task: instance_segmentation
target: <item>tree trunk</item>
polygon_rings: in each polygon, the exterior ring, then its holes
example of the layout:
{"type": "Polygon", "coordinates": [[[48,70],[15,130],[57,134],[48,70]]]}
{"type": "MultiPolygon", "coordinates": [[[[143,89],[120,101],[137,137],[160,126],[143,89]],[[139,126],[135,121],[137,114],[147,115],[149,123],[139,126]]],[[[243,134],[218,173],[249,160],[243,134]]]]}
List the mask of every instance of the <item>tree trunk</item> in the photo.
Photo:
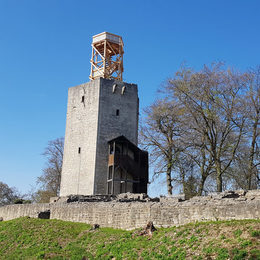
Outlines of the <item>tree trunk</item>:
{"type": "Polygon", "coordinates": [[[206,178],[202,173],[202,177],[199,185],[198,196],[201,196],[203,191],[206,178]]]}
{"type": "Polygon", "coordinates": [[[217,190],[218,192],[222,192],[222,188],[223,184],[222,178],[221,165],[219,161],[217,161],[216,163],[216,167],[217,181],[216,179],[217,185],[217,190]]]}
{"type": "Polygon", "coordinates": [[[169,164],[167,167],[166,178],[167,176],[167,187],[168,195],[172,195],[172,190],[171,175],[171,167],[169,164]]]}
{"type": "Polygon", "coordinates": [[[249,159],[248,176],[248,181],[247,179],[248,186],[248,190],[252,189],[252,180],[254,164],[254,159],[255,151],[256,141],[257,131],[258,119],[256,116],[253,126],[253,133],[251,145],[249,159]]]}
{"type": "Polygon", "coordinates": [[[217,190],[218,192],[222,192],[222,184],[223,186],[222,181],[222,176],[221,175],[217,175],[217,190]]]}

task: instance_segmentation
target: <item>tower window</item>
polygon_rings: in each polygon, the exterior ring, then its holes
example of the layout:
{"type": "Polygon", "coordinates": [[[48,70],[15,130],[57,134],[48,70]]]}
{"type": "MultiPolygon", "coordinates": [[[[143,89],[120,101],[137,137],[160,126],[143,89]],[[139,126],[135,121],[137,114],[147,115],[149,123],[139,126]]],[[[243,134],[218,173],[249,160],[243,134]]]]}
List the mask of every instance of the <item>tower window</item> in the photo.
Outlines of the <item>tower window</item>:
{"type": "Polygon", "coordinates": [[[114,84],[112,87],[112,93],[115,93],[117,84],[114,84]]]}
{"type": "Polygon", "coordinates": [[[81,101],[83,104],[84,102],[85,97],[83,95],[81,101]]]}
{"type": "Polygon", "coordinates": [[[78,150],[78,154],[82,153],[81,152],[81,147],[79,147],[78,150]]]}
{"type": "Polygon", "coordinates": [[[119,109],[117,109],[116,112],[116,116],[119,116],[119,109]]]}

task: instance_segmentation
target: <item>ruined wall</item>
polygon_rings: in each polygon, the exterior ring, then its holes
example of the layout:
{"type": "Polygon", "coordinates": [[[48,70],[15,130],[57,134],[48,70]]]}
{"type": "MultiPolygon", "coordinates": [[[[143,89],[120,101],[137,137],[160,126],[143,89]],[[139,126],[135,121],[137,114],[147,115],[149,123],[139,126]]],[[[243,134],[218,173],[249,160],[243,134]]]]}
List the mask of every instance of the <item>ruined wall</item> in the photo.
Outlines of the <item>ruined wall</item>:
{"type": "Polygon", "coordinates": [[[177,225],[181,225],[192,222],[200,221],[242,219],[255,219],[260,218],[260,190],[258,191],[251,191],[244,194],[244,192],[238,193],[230,193],[226,192],[203,197],[195,197],[190,200],[184,201],[174,198],[161,198],[159,202],[147,201],[138,201],[127,202],[127,198],[125,201],[97,202],[69,203],[65,206],[58,203],[53,205],[51,209],[51,218],[80,222],[85,222],[91,224],[99,224],[102,226],[125,229],[132,229],[142,227],[146,225],[149,220],[153,221],[154,225],[158,227],[168,227],[177,225]]]}
{"type": "Polygon", "coordinates": [[[39,204],[23,204],[9,205],[0,207],[0,217],[2,217],[4,221],[7,220],[15,219],[16,218],[28,216],[34,218],[38,218],[38,215],[39,213],[50,209],[50,204],[46,203],[43,203],[39,204]]]}
{"type": "Polygon", "coordinates": [[[106,202],[105,200],[97,202],[90,201],[80,202],[58,202],[50,204],[24,205],[15,205],[0,207],[0,216],[5,220],[28,215],[32,217],[37,216],[36,211],[50,209],[52,219],[58,219],[77,222],[83,222],[91,224],[98,224],[102,227],[109,227],[125,229],[132,229],[142,227],[146,225],[149,220],[153,221],[154,225],[158,227],[167,227],[199,221],[243,219],[260,219],[260,190],[253,191],[229,192],[218,193],[203,197],[195,197],[191,200],[181,201],[177,198],[161,198],[157,202],[148,198],[140,199],[134,199],[122,194],[118,197],[106,202]]]}

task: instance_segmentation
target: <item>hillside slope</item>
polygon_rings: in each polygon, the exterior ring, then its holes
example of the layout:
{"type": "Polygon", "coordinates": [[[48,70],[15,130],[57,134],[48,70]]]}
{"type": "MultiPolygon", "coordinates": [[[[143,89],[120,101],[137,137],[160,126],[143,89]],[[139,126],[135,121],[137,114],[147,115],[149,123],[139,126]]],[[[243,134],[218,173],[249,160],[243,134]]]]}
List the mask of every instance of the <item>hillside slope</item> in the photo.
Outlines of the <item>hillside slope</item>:
{"type": "Polygon", "coordinates": [[[260,259],[260,220],[248,220],[217,222],[210,222],[191,224],[185,226],[159,229],[153,233],[152,238],[141,236],[139,230],[131,231],[117,230],[109,228],[101,228],[90,232],[90,226],[82,223],[75,223],[56,220],[47,220],[27,218],[20,218],[13,220],[4,222],[0,222],[0,258],[5,259],[115,259],[226,259],[260,259]]]}

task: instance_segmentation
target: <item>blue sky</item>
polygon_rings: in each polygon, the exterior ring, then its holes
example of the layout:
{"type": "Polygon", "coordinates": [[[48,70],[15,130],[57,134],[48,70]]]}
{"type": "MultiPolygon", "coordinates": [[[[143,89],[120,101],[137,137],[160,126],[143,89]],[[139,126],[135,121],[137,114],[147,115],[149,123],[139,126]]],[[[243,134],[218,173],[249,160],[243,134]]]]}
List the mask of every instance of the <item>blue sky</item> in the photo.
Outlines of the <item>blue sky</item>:
{"type": "MultiPolygon", "coordinates": [[[[130,0],[96,1],[78,0],[0,0],[0,181],[16,187],[22,192],[26,192],[33,186],[44,165],[43,151],[49,140],[64,136],[65,131],[67,94],[68,88],[88,81],[90,70],[91,41],[93,35],[106,31],[121,35],[125,44],[124,67],[124,82],[137,83],[139,87],[140,110],[149,105],[156,97],[156,91],[164,80],[175,72],[183,61],[196,69],[214,61],[225,61],[228,65],[243,70],[260,64],[260,1],[256,0],[178,0],[130,0]]],[[[151,185],[152,195],[166,192],[160,185],[151,185]]]]}

